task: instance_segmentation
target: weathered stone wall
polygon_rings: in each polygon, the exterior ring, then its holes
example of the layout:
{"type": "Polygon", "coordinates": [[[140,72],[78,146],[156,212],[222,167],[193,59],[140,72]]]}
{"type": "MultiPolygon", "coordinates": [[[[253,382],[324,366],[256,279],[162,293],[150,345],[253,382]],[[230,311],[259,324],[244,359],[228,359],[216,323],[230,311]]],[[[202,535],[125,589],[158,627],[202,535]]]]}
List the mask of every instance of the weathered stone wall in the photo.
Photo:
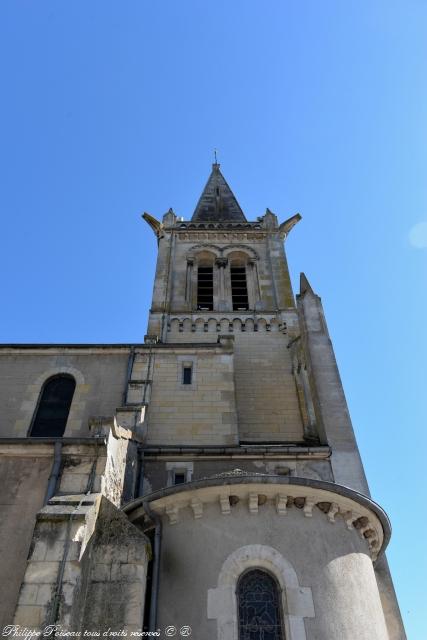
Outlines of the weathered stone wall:
{"type": "Polygon", "coordinates": [[[369,490],[350,418],[346,400],[321,304],[320,298],[312,291],[310,286],[302,281],[302,292],[298,297],[301,333],[305,352],[317,420],[318,430],[322,441],[328,443],[332,449],[332,465],[336,482],[353,488],[369,496],[369,490]]]}
{"type": "Polygon", "coordinates": [[[23,579],[37,511],[42,507],[53,457],[53,446],[48,455],[38,456],[33,452],[29,451],[19,456],[10,451],[0,457],[0,565],[1,569],[0,592],[0,629],[7,624],[11,624],[21,583],[23,579]]]}
{"type": "Polygon", "coordinates": [[[116,408],[121,405],[126,379],[129,347],[106,349],[68,347],[22,348],[18,346],[12,348],[0,347],[0,405],[2,409],[0,437],[27,437],[43,384],[50,377],[61,372],[71,374],[76,380],[76,387],[64,436],[89,436],[88,421],[91,416],[98,415],[112,416],[116,408]]]}
{"type": "Polygon", "coordinates": [[[286,348],[290,338],[277,331],[268,333],[238,333],[235,337],[235,378],[237,406],[239,421],[239,436],[242,441],[262,441],[299,442],[303,441],[303,430],[289,350],[286,348]]]}
{"type": "Polygon", "coordinates": [[[284,476],[295,476],[333,482],[330,461],[326,459],[315,459],[307,455],[307,459],[301,458],[277,458],[251,459],[244,459],[236,457],[227,459],[225,455],[216,459],[206,459],[183,452],[179,456],[163,455],[156,458],[154,454],[150,456],[146,453],[144,461],[144,494],[148,494],[164,487],[172,485],[171,469],[183,470],[191,467],[191,476],[188,481],[201,479],[225,472],[229,472],[238,469],[251,473],[278,474],[284,476]]]}
{"type": "MultiPolygon", "coordinates": [[[[261,441],[302,442],[304,438],[302,419],[292,367],[291,355],[288,346],[290,339],[288,335],[279,329],[279,324],[276,318],[269,319],[269,324],[262,318],[257,321],[257,331],[254,331],[254,319],[246,318],[243,332],[241,320],[233,320],[233,332],[229,331],[229,319],[221,324],[221,331],[228,332],[223,335],[233,335],[234,353],[234,379],[239,427],[239,438],[243,441],[261,441]]],[[[174,325],[167,335],[169,344],[206,342],[218,340],[217,321],[195,322],[196,332],[185,331],[184,319],[181,332],[174,325]],[[207,323],[207,331],[202,330],[207,323]]],[[[163,398],[157,396],[152,398],[152,402],[159,401],[164,405],[163,398]]],[[[220,442],[220,437],[215,443],[213,439],[212,444],[220,442]]],[[[218,430],[217,435],[222,435],[218,430]]]]}
{"type": "Polygon", "coordinates": [[[60,624],[65,630],[82,631],[86,630],[99,631],[140,630],[143,622],[147,567],[151,551],[150,544],[146,536],[130,523],[125,515],[104,497],[93,495],[78,500],[57,499],[54,505],[46,506],[39,514],[33,537],[32,546],[13,621],[17,625],[39,630],[50,624],[60,624]]]}
{"type": "Polygon", "coordinates": [[[389,638],[389,640],[406,640],[406,636],[400,611],[386,555],[385,554],[375,563],[375,574],[385,617],[389,638]]]}
{"type": "MultiPolygon", "coordinates": [[[[161,627],[172,624],[178,627],[190,625],[194,634],[207,640],[234,638],[227,629],[233,624],[232,615],[237,608],[234,593],[235,585],[231,574],[221,582],[220,577],[227,560],[240,549],[252,548],[242,554],[247,560],[245,567],[264,567],[274,572],[274,556],[283,558],[285,566],[292,568],[297,580],[296,585],[285,570],[283,577],[286,595],[285,613],[289,638],[313,640],[354,640],[356,628],[358,638],[365,640],[388,640],[384,618],[371,560],[366,543],[356,530],[348,531],[343,518],[332,524],[321,511],[315,508],[310,518],[305,517],[304,512],[294,506],[283,516],[279,516],[273,505],[265,504],[253,513],[249,512],[247,503],[237,502],[228,515],[222,515],[218,505],[204,505],[202,518],[196,519],[190,508],[180,510],[178,523],[170,525],[166,518],[163,534],[164,554],[162,554],[159,623],[161,627]],[[305,628],[305,635],[297,635],[296,627],[289,633],[296,617],[302,621],[298,628],[300,634],[305,628]],[[269,566],[269,555],[263,548],[273,549],[273,564],[269,566]],[[220,626],[224,635],[218,635],[220,626]]],[[[229,563],[235,568],[236,559],[229,563]]]]}
{"type": "Polygon", "coordinates": [[[191,347],[174,351],[173,348],[155,353],[153,367],[151,395],[147,418],[147,444],[235,444],[237,440],[237,417],[235,399],[233,368],[233,355],[230,349],[223,349],[219,345],[217,349],[203,349],[197,350],[191,347]],[[182,382],[182,368],[186,362],[192,365],[192,384],[186,386],[182,382]]]}
{"type": "Polygon", "coordinates": [[[90,566],[87,584],[80,601],[77,600],[74,614],[79,620],[81,629],[118,631],[124,629],[129,632],[142,630],[144,614],[147,569],[151,554],[151,546],[149,540],[134,526],[130,523],[125,515],[104,499],[98,518],[95,532],[85,552],[90,566]]]}
{"type": "MultiPolygon", "coordinates": [[[[70,525],[70,544],[66,562],[76,562],[76,550],[81,542],[83,531],[77,521],[87,516],[87,505],[93,504],[100,492],[111,500],[117,510],[125,502],[133,498],[136,481],[137,465],[137,445],[134,441],[114,436],[112,429],[104,437],[89,439],[80,444],[64,439],[61,444],[59,472],[53,490],[55,494],[46,507],[42,508],[50,474],[53,468],[54,442],[28,441],[16,439],[14,443],[0,443],[0,480],[2,487],[2,498],[0,508],[0,566],[1,570],[0,593],[0,621],[4,625],[12,622],[19,595],[18,617],[21,624],[37,625],[49,619],[54,588],[63,554],[68,521],[70,525]],[[19,596],[21,582],[25,584],[19,596]],[[77,507],[81,501],[80,512],[77,507]]],[[[67,564],[67,573],[65,579],[64,598],[68,597],[76,584],[75,569],[84,576],[85,558],[79,564],[67,564]]]]}
{"type": "MultiPolygon", "coordinates": [[[[322,442],[327,442],[332,449],[331,464],[335,482],[350,487],[368,496],[369,490],[346,401],[320,298],[315,294],[303,273],[301,279],[301,291],[297,299],[303,348],[304,348],[319,433],[322,442]]],[[[375,572],[387,625],[390,640],[401,640],[406,637],[394,589],[386,559],[382,558],[379,562],[375,572]]]]}

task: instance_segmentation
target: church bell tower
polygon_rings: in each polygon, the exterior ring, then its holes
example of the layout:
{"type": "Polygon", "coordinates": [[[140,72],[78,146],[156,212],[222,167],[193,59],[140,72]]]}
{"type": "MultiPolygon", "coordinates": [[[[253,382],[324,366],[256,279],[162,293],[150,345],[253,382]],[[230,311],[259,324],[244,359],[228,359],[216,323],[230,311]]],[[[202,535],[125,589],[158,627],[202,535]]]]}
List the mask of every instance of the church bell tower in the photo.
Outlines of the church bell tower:
{"type": "Polygon", "coordinates": [[[158,238],[158,259],[146,341],[150,351],[135,357],[135,378],[148,376],[150,390],[144,422],[144,494],[128,507],[129,514],[149,502],[149,512],[162,521],[163,549],[159,560],[158,619],[161,624],[190,625],[197,637],[226,640],[269,638],[276,640],[312,640],[400,639],[405,637],[388,568],[383,553],[391,532],[386,514],[370,497],[320,299],[303,273],[295,303],[283,244],[301,217],[298,213],[281,223],[271,210],[249,222],[221,172],[219,164],[215,163],[191,219],[178,218],[171,208],[160,222],[147,213],[143,216],[158,238]]]}
{"type": "Polygon", "coordinates": [[[0,614],[19,631],[51,629],[51,637],[77,631],[81,637],[141,637],[142,632],[159,637],[192,637],[198,640],[400,640],[406,639],[384,551],[392,533],[386,513],[370,496],[320,299],[302,273],[299,294],[294,298],[283,244],[301,217],[298,213],[281,222],[269,209],[253,221],[247,219],[216,162],[191,218],[179,218],[171,209],[159,220],[147,213],[143,216],[158,240],[158,258],[147,333],[143,344],[87,345],[4,345],[0,352],[3,364],[3,470],[2,481],[8,504],[0,533],[1,587],[0,614]]]}

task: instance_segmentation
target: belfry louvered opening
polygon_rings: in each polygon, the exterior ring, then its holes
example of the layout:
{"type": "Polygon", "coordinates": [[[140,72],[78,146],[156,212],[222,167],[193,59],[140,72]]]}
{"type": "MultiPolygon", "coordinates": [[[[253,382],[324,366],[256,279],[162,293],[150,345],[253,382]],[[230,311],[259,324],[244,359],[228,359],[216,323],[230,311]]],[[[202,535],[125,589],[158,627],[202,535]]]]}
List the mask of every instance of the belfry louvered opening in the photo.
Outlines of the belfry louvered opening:
{"type": "Polygon", "coordinates": [[[231,266],[230,270],[232,297],[233,310],[248,310],[249,306],[248,301],[248,296],[246,272],[246,266],[231,266]]]}
{"type": "Polygon", "coordinates": [[[197,303],[197,310],[213,310],[213,266],[199,266],[198,271],[197,303]]]}

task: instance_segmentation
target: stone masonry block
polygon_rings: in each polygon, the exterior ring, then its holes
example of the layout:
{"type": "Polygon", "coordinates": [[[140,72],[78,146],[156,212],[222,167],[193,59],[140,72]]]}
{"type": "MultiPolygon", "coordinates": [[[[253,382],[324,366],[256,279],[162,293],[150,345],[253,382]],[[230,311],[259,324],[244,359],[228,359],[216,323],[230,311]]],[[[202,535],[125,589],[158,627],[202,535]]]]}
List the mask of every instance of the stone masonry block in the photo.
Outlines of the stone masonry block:
{"type": "Polygon", "coordinates": [[[19,601],[20,605],[32,605],[37,604],[37,594],[39,586],[35,584],[26,584],[24,583],[21,588],[19,596],[19,601]]]}
{"type": "Polygon", "coordinates": [[[33,561],[42,561],[45,559],[47,551],[47,543],[43,540],[36,540],[30,555],[30,559],[33,561]]]}
{"type": "Polygon", "coordinates": [[[37,598],[36,603],[39,605],[47,606],[51,602],[55,588],[55,584],[42,584],[38,586],[37,598]]]}
{"type": "Polygon", "coordinates": [[[30,561],[27,566],[27,570],[25,576],[25,582],[28,584],[51,584],[55,582],[58,574],[59,562],[53,562],[55,561],[48,562],[46,561],[36,562],[30,561]]]}
{"type": "Polygon", "coordinates": [[[111,565],[107,564],[95,563],[92,568],[91,579],[95,582],[108,582],[110,579],[111,569],[111,565]]]}
{"type": "Polygon", "coordinates": [[[19,605],[16,609],[13,623],[19,625],[22,627],[39,628],[42,623],[45,616],[46,609],[44,607],[36,605],[19,605]]]}

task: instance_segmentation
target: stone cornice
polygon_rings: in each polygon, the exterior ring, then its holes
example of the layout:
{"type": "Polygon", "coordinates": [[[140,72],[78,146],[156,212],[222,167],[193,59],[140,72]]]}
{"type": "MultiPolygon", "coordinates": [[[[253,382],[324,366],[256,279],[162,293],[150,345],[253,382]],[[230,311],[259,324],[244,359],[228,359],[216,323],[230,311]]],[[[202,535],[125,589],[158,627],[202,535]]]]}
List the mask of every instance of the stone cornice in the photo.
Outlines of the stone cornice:
{"type": "MultiPolygon", "coordinates": [[[[202,349],[221,351],[221,347],[218,342],[194,343],[164,343],[158,342],[152,345],[140,343],[141,344],[117,345],[100,345],[96,344],[76,345],[71,344],[67,345],[63,344],[38,345],[32,344],[14,344],[0,345],[0,355],[45,355],[60,354],[64,352],[71,352],[75,355],[92,355],[95,353],[99,355],[127,355],[131,349],[135,349],[137,352],[141,351],[174,350],[187,351],[191,349],[198,351],[202,349]]],[[[226,340],[230,337],[226,335],[226,340]]]]}
{"type": "Polygon", "coordinates": [[[343,520],[349,530],[356,530],[366,541],[374,561],[386,549],[391,533],[390,523],[387,516],[380,506],[367,497],[347,487],[328,482],[303,478],[285,477],[273,475],[253,474],[229,475],[225,474],[167,488],[139,498],[123,508],[133,522],[144,517],[143,502],[149,503],[151,510],[159,515],[166,516],[170,525],[178,524],[181,509],[191,509],[195,521],[203,517],[204,507],[211,504],[218,504],[218,514],[228,515],[232,513],[234,504],[238,502],[246,504],[250,514],[258,514],[266,503],[274,505],[278,517],[285,516],[290,509],[300,509],[306,518],[312,517],[314,508],[319,509],[332,524],[339,519],[343,520]]]}
{"type": "Polygon", "coordinates": [[[302,444],[276,445],[270,445],[263,443],[258,444],[222,447],[213,445],[204,447],[190,446],[152,445],[144,447],[144,457],[159,460],[157,459],[180,460],[184,455],[186,459],[201,458],[208,460],[218,459],[222,460],[227,459],[281,459],[289,459],[293,460],[298,459],[329,459],[331,455],[331,450],[329,446],[306,446],[302,444]]]}
{"type": "Polygon", "coordinates": [[[205,231],[216,232],[220,231],[225,233],[230,231],[245,232],[251,231],[260,232],[278,232],[280,227],[269,228],[265,227],[260,221],[251,222],[245,221],[229,222],[207,221],[200,222],[190,221],[178,221],[177,224],[165,226],[164,230],[169,232],[174,231],[182,232],[191,231],[205,231]]]}
{"type": "Polygon", "coordinates": [[[178,230],[174,229],[173,232],[180,242],[193,242],[198,240],[233,241],[233,239],[238,241],[247,240],[251,242],[258,241],[264,241],[270,235],[274,235],[274,231],[269,233],[267,230],[243,229],[221,229],[198,229],[178,230]]]}
{"type": "Polygon", "coordinates": [[[10,353],[14,355],[21,352],[28,356],[34,353],[41,356],[43,351],[49,355],[56,353],[60,353],[72,351],[75,355],[92,355],[92,353],[103,354],[109,355],[114,354],[126,355],[130,349],[135,347],[140,348],[146,348],[145,344],[80,344],[58,344],[54,343],[50,344],[20,344],[0,344],[0,355],[7,355],[10,353]]]}
{"type": "Polygon", "coordinates": [[[0,457],[27,457],[31,458],[48,457],[53,457],[54,448],[55,442],[61,442],[63,455],[93,456],[94,449],[106,448],[105,437],[71,438],[9,438],[5,437],[0,439],[0,457]]]}

